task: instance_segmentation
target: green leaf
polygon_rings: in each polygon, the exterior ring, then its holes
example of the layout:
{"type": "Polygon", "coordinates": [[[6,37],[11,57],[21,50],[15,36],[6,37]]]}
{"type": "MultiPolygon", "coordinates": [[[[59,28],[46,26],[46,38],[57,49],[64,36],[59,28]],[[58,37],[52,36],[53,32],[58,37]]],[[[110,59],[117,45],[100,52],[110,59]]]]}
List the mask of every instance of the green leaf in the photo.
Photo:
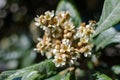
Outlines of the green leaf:
{"type": "Polygon", "coordinates": [[[112,71],[116,74],[118,74],[116,75],[120,74],[120,65],[116,65],[112,67],[112,71]]]}
{"type": "Polygon", "coordinates": [[[38,71],[32,71],[23,75],[22,80],[34,80],[39,76],[38,71]]]}
{"type": "Polygon", "coordinates": [[[46,60],[44,61],[43,61],[39,63],[29,67],[23,68],[24,71],[24,69],[27,70],[38,70],[40,74],[44,74],[42,73],[46,74],[50,74],[48,73],[55,70],[55,66],[53,62],[51,61],[53,60],[46,60]]]}
{"type": "Polygon", "coordinates": [[[30,67],[24,68],[26,70],[36,70],[40,72],[38,73],[47,77],[49,77],[51,75],[56,73],[55,68],[56,70],[56,68],[53,62],[51,61],[53,60],[44,60],[46,61],[42,61],[41,63],[34,65],[30,67]]]}
{"type": "Polygon", "coordinates": [[[55,66],[53,62],[51,61],[53,60],[44,60],[46,61],[42,61],[42,62],[29,67],[28,67],[18,70],[11,72],[13,71],[9,72],[8,71],[6,72],[2,72],[4,73],[0,74],[0,79],[2,80],[6,80],[4,79],[9,80],[10,80],[20,77],[24,79],[24,78],[27,79],[28,77],[27,76],[31,75],[32,73],[32,76],[30,76],[31,78],[35,78],[38,77],[38,72],[40,76],[41,74],[42,77],[40,78],[48,77],[56,73],[55,68],[55,66]],[[7,73],[8,75],[5,77],[5,76],[7,73]],[[25,74],[26,76],[26,77],[24,76],[25,74]],[[8,74],[9,73],[11,74],[8,74]]]}
{"type": "Polygon", "coordinates": [[[78,27],[81,22],[81,19],[79,14],[76,8],[73,3],[75,3],[71,0],[61,0],[61,1],[58,5],[56,10],[56,14],[57,13],[61,11],[69,11],[71,16],[71,18],[75,25],[76,26],[78,27]]]}
{"type": "Polygon", "coordinates": [[[1,73],[0,76],[0,80],[4,80],[5,79],[12,74],[13,74],[17,71],[15,70],[13,71],[6,71],[1,73]]]}
{"type": "Polygon", "coordinates": [[[94,34],[94,36],[96,36],[103,31],[111,27],[119,22],[120,22],[120,0],[105,0],[103,9],[101,17],[98,23],[98,26],[94,34]]]}
{"type": "Polygon", "coordinates": [[[111,78],[104,74],[100,74],[102,75],[97,76],[98,80],[113,80],[111,78]]]}
{"type": "Polygon", "coordinates": [[[44,80],[70,80],[70,75],[71,77],[70,73],[68,73],[64,75],[59,75],[59,74],[54,76],[44,80]]]}
{"type": "Polygon", "coordinates": [[[70,73],[68,73],[63,77],[62,76],[61,80],[71,80],[70,77],[71,76],[70,73]]]}
{"type": "Polygon", "coordinates": [[[13,74],[12,74],[5,79],[6,80],[13,80],[15,78],[21,77],[26,73],[32,72],[27,70],[26,70],[22,70],[17,72],[13,74]]]}
{"type": "Polygon", "coordinates": [[[120,43],[120,32],[118,32],[113,28],[111,28],[107,30],[102,32],[99,36],[98,34],[98,38],[97,36],[93,41],[94,45],[96,45],[96,50],[100,49],[98,48],[103,48],[108,45],[112,43],[120,43]]]}
{"type": "Polygon", "coordinates": [[[95,73],[94,76],[96,76],[96,80],[113,80],[105,74],[95,73]]]}
{"type": "Polygon", "coordinates": [[[61,79],[61,75],[56,75],[49,78],[44,80],[60,80],[61,79]]]}

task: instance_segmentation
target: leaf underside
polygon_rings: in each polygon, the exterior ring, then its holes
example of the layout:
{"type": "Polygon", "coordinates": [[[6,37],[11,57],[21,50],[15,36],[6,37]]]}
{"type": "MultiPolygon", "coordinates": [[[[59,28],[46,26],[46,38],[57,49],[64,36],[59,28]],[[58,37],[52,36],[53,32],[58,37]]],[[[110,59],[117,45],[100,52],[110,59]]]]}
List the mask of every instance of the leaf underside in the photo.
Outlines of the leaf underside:
{"type": "Polygon", "coordinates": [[[98,23],[98,26],[96,30],[94,36],[93,34],[94,37],[101,33],[101,32],[106,30],[111,27],[120,22],[120,0],[105,0],[103,9],[101,17],[98,23]]]}
{"type": "Polygon", "coordinates": [[[108,45],[112,43],[120,43],[120,32],[117,32],[112,26],[111,28],[107,30],[102,32],[97,38],[93,40],[94,45],[96,45],[96,51],[101,48],[103,48],[108,45]]]}

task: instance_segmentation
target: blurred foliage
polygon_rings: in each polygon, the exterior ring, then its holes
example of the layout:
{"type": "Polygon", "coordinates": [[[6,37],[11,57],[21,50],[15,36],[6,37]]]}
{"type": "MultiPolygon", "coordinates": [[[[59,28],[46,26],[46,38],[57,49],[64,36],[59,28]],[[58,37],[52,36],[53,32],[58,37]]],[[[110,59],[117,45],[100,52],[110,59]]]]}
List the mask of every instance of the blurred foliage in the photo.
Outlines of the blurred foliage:
{"type": "Polygon", "coordinates": [[[111,78],[104,74],[96,73],[93,75],[96,76],[96,80],[113,80],[111,78]]]}
{"type": "Polygon", "coordinates": [[[116,74],[119,75],[120,73],[120,65],[115,65],[112,67],[112,71],[116,74]]]}
{"type": "Polygon", "coordinates": [[[9,36],[11,37],[4,38],[1,40],[0,45],[0,50],[1,48],[0,53],[0,70],[14,69],[19,68],[25,67],[30,65],[33,64],[36,57],[36,53],[31,49],[31,41],[30,41],[28,36],[24,34],[20,35],[12,34],[14,35],[9,36]]]}

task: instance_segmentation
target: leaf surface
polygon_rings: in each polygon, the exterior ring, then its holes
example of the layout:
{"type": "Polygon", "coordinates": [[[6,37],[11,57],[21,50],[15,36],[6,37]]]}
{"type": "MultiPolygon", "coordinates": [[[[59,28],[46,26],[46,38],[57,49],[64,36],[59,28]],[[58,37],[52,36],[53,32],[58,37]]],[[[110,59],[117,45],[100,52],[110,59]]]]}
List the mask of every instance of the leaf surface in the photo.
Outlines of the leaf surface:
{"type": "Polygon", "coordinates": [[[105,0],[103,9],[101,17],[98,23],[98,26],[93,36],[95,37],[96,36],[103,31],[104,31],[113,26],[119,22],[120,22],[120,0],[105,0]]]}

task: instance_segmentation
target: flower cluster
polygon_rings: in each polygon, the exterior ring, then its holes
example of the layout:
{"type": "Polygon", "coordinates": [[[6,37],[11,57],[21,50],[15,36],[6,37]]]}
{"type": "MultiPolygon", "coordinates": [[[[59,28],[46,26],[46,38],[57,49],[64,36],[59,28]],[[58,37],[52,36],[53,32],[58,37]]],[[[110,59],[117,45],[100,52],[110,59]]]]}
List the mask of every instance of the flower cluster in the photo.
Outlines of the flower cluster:
{"type": "Polygon", "coordinates": [[[91,52],[93,45],[91,42],[90,38],[94,31],[95,21],[90,21],[88,25],[87,25],[84,23],[83,23],[76,29],[72,21],[71,22],[70,13],[67,11],[62,11],[56,14],[55,15],[54,11],[50,12],[51,11],[46,11],[44,15],[38,16],[35,19],[35,25],[38,26],[44,30],[44,34],[42,39],[40,38],[38,39],[39,41],[36,47],[36,50],[42,54],[42,55],[46,55],[47,58],[54,58],[53,61],[55,63],[56,67],[63,66],[67,64],[71,65],[75,63],[82,53],[86,58],[89,55],[91,55],[91,52]]]}

